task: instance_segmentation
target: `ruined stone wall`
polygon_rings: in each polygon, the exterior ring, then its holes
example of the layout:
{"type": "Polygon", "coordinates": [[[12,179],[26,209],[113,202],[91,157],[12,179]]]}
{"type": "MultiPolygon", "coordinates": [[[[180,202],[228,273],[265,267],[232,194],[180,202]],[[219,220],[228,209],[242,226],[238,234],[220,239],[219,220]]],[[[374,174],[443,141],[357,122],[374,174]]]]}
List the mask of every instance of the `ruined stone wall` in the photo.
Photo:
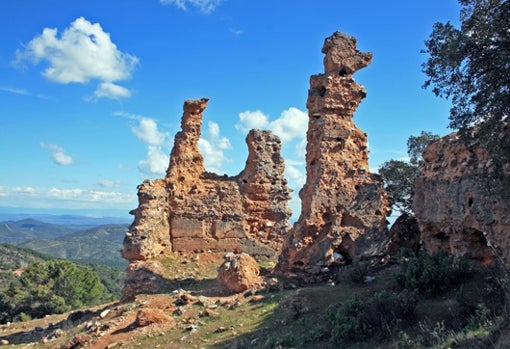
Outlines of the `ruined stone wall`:
{"type": "MultiPolygon", "coordinates": [[[[495,174],[493,165],[489,155],[476,141],[467,144],[459,138],[458,134],[453,133],[434,142],[427,147],[423,155],[425,166],[416,184],[413,208],[421,230],[421,236],[425,249],[432,252],[441,249],[450,253],[480,260],[484,264],[492,263],[495,252],[507,262],[510,262],[510,198],[495,174]]],[[[508,134],[501,140],[508,142],[508,134]]]]}
{"type": "Polygon", "coordinates": [[[291,214],[288,205],[290,191],[284,178],[284,161],[280,155],[281,141],[269,131],[251,130],[247,137],[249,154],[245,170],[235,177],[221,176],[205,171],[202,156],[197,145],[201,135],[202,113],[206,108],[208,100],[204,98],[199,100],[189,100],[185,102],[181,126],[182,130],[176,134],[166,178],[153,181],[145,181],[139,188],[139,207],[132,212],[135,218],[124,241],[122,256],[130,261],[149,260],[170,252],[243,251],[259,259],[275,259],[279,251],[289,227],[288,220],[291,214]]]}
{"type": "Polygon", "coordinates": [[[365,89],[353,80],[353,74],[370,63],[373,54],[360,52],[356,48],[356,38],[337,32],[332,36],[326,39],[322,51],[325,55],[324,61],[325,73],[311,76],[307,104],[309,119],[307,137],[306,167],[307,175],[306,183],[299,193],[302,203],[302,211],[299,219],[292,229],[280,258],[279,267],[284,270],[292,269],[315,273],[319,272],[339,258],[352,259],[381,253],[386,240],[387,225],[386,218],[391,213],[391,203],[378,178],[369,172],[367,142],[367,135],[356,127],[353,121],[354,112],[366,94],[365,89]]]}

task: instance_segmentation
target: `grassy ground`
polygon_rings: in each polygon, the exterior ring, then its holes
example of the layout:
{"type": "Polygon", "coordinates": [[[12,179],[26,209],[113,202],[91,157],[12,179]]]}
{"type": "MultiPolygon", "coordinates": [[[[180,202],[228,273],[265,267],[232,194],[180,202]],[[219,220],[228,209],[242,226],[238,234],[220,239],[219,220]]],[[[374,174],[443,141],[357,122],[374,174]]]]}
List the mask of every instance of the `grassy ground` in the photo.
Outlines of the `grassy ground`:
{"type": "MultiPolygon", "coordinates": [[[[216,269],[222,259],[220,255],[205,254],[200,256],[170,256],[160,260],[165,270],[165,276],[177,281],[178,288],[165,290],[161,294],[139,295],[133,302],[121,304],[110,304],[78,313],[53,316],[43,319],[0,326],[0,340],[7,341],[10,348],[53,348],[66,347],[107,348],[324,348],[338,348],[324,329],[328,324],[327,309],[336,308],[356,295],[364,300],[382,290],[397,291],[401,289],[394,276],[400,268],[396,265],[374,272],[375,280],[368,284],[356,284],[344,278],[334,283],[297,288],[279,276],[276,287],[240,294],[230,294],[224,291],[216,281],[216,269]],[[137,319],[140,310],[156,312],[156,308],[173,320],[158,321],[148,326],[138,326],[137,319]]],[[[470,301],[476,302],[485,296],[483,291],[489,284],[487,275],[480,273],[472,276],[454,289],[435,297],[420,297],[416,309],[416,317],[413,322],[400,324],[398,331],[389,331],[384,335],[346,343],[343,348],[417,349],[420,336],[429,336],[430,347],[441,348],[510,348],[510,334],[506,328],[497,336],[491,336],[489,326],[467,331],[461,327],[459,294],[470,301]]]]}

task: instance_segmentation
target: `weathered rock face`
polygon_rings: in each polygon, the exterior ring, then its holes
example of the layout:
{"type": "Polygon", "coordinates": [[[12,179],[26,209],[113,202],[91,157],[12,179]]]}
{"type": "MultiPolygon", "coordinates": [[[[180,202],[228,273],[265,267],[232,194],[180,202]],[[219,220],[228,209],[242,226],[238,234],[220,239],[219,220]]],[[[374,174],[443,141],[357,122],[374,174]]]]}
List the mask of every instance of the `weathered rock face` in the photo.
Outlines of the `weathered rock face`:
{"type": "Polygon", "coordinates": [[[227,251],[243,251],[261,259],[275,259],[282,245],[284,237],[289,229],[288,219],[291,213],[287,205],[290,191],[283,176],[284,162],[280,154],[281,141],[269,131],[251,130],[247,137],[249,154],[245,170],[235,177],[220,176],[205,172],[203,161],[198,145],[201,133],[202,113],[207,105],[207,99],[185,101],[181,126],[182,130],[176,135],[168,170],[165,178],[152,181],[145,181],[139,188],[139,207],[133,211],[135,219],[125,239],[122,256],[130,261],[147,260],[172,251],[178,252],[227,251]]]}
{"type": "Polygon", "coordinates": [[[480,260],[484,264],[491,263],[495,250],[506,262],[510,261],[510,199],[502,188],[502,184],[496,178],[493,165],[486,151],[477,143],[467,144],[459,138],[457,134],[453,133],[438,140],[427,147],[423,155],[425,166],[416,184],[413,208],[421,230],[421,236],[425,249],[432,252],[441,249],[450,253],[480,260]]]}
{"type": "Polygon", "coordinates": [[[299,219],[292,229],[279,262],[279,267],[283,269],[299,269],[313,272],[331,264],[339,253],[347,260],[380,253],[379,249],[386,241],[387,226],[386,217],[391,211],[391,203],[378,178],[369,172],[367,144],[367,135],[356,127],[352,119],[354,112],[366,94],[365,89],[354,81],[352,76],[354,72],[368,65],[372,57],[371,53],[364,53],[356,50],[356,38],[338,32],[326,39],[323,47],[325,72],[311,77],[307,105],[309,112],[306,161],[307,179],[299,194],[302,201],[302,211],[299,219]]]}

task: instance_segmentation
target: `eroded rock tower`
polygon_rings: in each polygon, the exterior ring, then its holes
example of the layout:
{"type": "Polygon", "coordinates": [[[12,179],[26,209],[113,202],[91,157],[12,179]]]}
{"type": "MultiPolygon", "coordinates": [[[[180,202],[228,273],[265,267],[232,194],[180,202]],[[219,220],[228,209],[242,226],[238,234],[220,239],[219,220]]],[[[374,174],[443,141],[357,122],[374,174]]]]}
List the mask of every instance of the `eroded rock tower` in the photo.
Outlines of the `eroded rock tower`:
{"type": "Polygon", "coordinates": [[[285,244],[279,263],[279,269],[286,270],[302,271],[320,278],[319,274],[328,272],[328,267],[336,261],[354,259],[381,253],[386,242],[387,224],[386,218],[391,212],[391,203],[379,179],[369,172],[367,142],[367,135],[356,127],[353,121],[354,112],[366,94],[364,87],[353,81],[353,74],[358,70],[365,67],[371,62],[372,54],[358,51],[356,47],[356,39],[340,32],[336,32],[330,37],[326,39],[323,48],[325,73],[311,76],[307,104],[309,119],[307,135],[306,162],[307,180],[299,194],[302,201],[302,211],[285,244]]]}

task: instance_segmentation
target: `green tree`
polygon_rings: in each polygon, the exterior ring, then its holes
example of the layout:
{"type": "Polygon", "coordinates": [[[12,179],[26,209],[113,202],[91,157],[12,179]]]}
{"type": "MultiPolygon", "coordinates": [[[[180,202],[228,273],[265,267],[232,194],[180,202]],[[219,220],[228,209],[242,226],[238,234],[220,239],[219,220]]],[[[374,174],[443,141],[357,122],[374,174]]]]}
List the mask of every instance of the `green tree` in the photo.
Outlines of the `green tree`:
{"type": "Polygon", "coordinates": [[[433,141],[439,139],[439,136],[430,132],[422,131],[419,136],[409,136],[407,143],[408,151],[407,151],[410,158],[409,162],[413,165],[417,166],[421,169],[423,167],[424,163],[423,157],[423,153],[428,145],[433,141]]]}
{"type": "Polygon", "coordinates": [[[431,142],[439,138],[439,136],[431,133],[422,131],[419,136],[410,136],[407,142],[409,159],[410,158],[409,162],[400,160],[390,160],[382,164],[379,169],[379,173],[383,180],[387,192],[392,196],[394,208],[402,213],[412,214],[412,204],[415,186],[415,180],[419,175],[424,163],[422,155],[427,145],[431,142]]]}
{"type": "Polygon", "coordinates": [[[17,292],[24,295],[19,301],[20,306],[19,310],[33,317],[38,317],[53,313],[60,313],[85,306],[91,306],[99,303],[104,299],[105,288],[102,284],[97,274],[88,267],[78,265],[72,262],[64,260],[54,260],[46,262],[39,262],[31,264],[23,273],[20,278],[23,292],[17,292]]]}
{"type": "Polygon", "coordinates": [[[451,98],[452,106],[450,113],[450,127],[461,130],[464,137],[470,135],[467,131],[476,125],[478,131],[475,135],[490,152],[499,170],[510,158],[509,152],[510,148],[508,140],[499,140],[504,119],[510,115],[510,30],[510,1],[500,0],[458,0],[461,5],[460,18],[460,28],[454,27],[450,22],[434,24],[432,33],[425,43],[428,59],[423,65],[423,70],[428,78],[423,87],[432,87],[433,93],[440,97],[451,98]]]}

